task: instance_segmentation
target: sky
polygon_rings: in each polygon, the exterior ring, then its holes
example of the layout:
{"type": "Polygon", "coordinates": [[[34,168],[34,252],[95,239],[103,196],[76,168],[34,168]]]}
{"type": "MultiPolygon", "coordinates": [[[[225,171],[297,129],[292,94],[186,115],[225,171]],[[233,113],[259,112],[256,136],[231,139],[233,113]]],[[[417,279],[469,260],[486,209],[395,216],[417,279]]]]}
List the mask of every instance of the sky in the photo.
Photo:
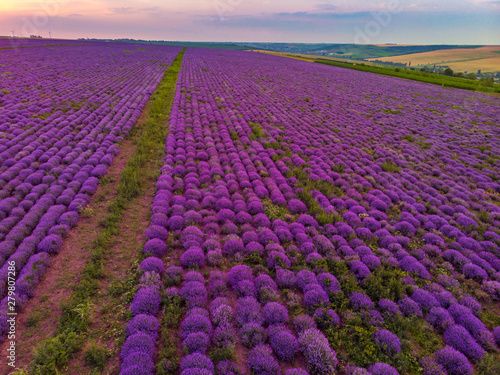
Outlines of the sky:
{"type": "Polygon", "coordinates": [[[32,0],[0,0],[0,35],[12,35],[12,29],[16,36],[28,36],[32,34],[48,37],[50,32],[53,38],[125,38],[178,41],[260,42],[341,43],[379,44],[386,43],[409,44],[489,44],[500,45],[500,0],[236,0],[32,0]]]}

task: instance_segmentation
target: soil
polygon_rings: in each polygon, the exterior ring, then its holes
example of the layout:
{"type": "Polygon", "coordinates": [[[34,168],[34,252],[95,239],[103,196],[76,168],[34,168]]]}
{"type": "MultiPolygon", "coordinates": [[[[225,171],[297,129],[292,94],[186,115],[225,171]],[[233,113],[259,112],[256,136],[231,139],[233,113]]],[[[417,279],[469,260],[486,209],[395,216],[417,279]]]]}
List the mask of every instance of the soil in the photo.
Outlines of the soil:
{"type": "MultiPolygon", "coordinates": [[[[137,253],[144,243],[146,238],[144,234],[149,224],[149,219],[154,190],[153,182],[145,194],[131,201],[125,211],[119,231],[120,235],[110,249],[106,258],[106,277],[100,284],[98,310],[89,329],[88,333],[90,340],[87,340],[87,345],[95,340],[108,349],[113,355],[106,363],[103,374],[118,374],[120,366],[119,351],[120,341],[117,341],[115,335],[106,333],[114,333],[116,327],[124,328],[127,322],[123,314],[117,314],[115,309],[119,308],[128,310],[129,305],[119,306],[113,305],[114,300],[107,300],[106,292],[110,284],[116,280],[124,280],[130,276],[129,271],[137,257],[137,253]]],[[[85,367],[83,356],[84,350],[69,362],[67,374],[87,373],[89,369],[85,367]]]]}

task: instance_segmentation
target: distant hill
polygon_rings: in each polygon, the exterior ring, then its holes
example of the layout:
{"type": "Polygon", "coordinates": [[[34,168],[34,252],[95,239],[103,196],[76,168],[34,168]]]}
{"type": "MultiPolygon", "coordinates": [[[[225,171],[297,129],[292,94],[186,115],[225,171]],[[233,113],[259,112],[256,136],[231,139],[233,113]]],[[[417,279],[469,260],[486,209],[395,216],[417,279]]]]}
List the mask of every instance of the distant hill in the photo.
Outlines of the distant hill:
{"type": "Polygon", "coordinates": [[[95,41],[107,41],[127,43],[134,43],[149,44],[162,45],[179,46],[197,48],[211,48],[218,49],[241,50],[248,50],[253,48],[251,47],[247,47],[242,44],[233,43],[229,42],[194,42],[172,41],[145,40],[138,39],[89,39],[95,41]]]}
{"type": "Polygon", "coordinates": [[[314,44],[302,43],[275,43],[247,42],[243,43],[239,42],[198,42],[143,40],[131,39],[94,39],[92,40],[111,41],[116,41],[130,43],[139,43],[169,45],[191,47],[242,50],[256,49],[299,54],[306,54],[320,56],[331,56],[359,60],[363,60],[373,58],[381,58],[385,57],[436,51],[440,50],[462,48],[477,48],[482,46],[434,45],[398,45],[394,44],[378,45],[342,44],[332,44],[318,43],[314,44]]]}
{"type": "MultiPolygon", "coordinates": [[[[446,49],[467,48],[476,48],[481,46],[434,45],[395,45],[391,44],[385,45],[371,45],[349,44],[324,44],[282,43],[244,43],[244,47],[252,47],[255,49],[261,49],[279,52],[307,54],[322,56],[330,56],[360,60],[392,56],[420,53],[446,49]]],[[[238,42],[234,44],[240,45],[238,42]]]]}

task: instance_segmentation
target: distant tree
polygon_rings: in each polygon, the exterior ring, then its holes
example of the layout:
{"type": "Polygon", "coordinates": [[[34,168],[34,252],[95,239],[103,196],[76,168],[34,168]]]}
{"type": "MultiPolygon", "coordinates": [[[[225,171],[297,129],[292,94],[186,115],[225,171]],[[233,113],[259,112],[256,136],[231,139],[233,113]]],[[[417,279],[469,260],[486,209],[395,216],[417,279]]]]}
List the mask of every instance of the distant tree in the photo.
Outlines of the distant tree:
{"type": "Polygon", "coordinates": [[[473,73],[469,73],[467,76],[468,79],[474,80],[476,79],[476,75],[473,73]]]}
{"type": "Polygon", "coordinates": [[[463,78],[465,77],[463,73],[462,72],[458,72],[457,74],[456,72],[456,77],[463,78]]]}
{"type": "Polygon", "coordinates": [[[494,78],[492,77],[488,78],[482,78],[481,81],[481,85],[488,87],[493,87],[494,83],[494,78]]]}
{"type": "Polygon", "coordinates": [[[447,67],[444,71],[444,74],[448,76],[453,76],[453,72],[454,73],[452,69],[448,67],[448,69],[447,67]]]}

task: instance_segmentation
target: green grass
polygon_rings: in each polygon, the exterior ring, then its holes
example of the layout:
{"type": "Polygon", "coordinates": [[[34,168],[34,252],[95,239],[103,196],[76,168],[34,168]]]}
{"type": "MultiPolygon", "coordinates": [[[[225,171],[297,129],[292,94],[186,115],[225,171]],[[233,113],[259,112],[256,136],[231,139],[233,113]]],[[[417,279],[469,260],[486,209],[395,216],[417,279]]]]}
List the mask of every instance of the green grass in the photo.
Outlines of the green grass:
{"type": "Polygon", "coordinates": [[[86,350],[85,350],[83,358],[86,366],[90,368],[95,369],[101,372],[103,371],[106,363],[106,361],[109,356],[109,351],[105,348],[94,343],[86,350]]]}
{"type": "Polygon", "coordinates": [[[493,84],[493,87],[486,86],[480,81],[466,79],[462,78],[447,76],[429,72],[422,72],[414,70],[398,69],[383,67],[371,66],[357,63],[357,64],[322,59],[318,59],[314,62],[322,64],[352,69],[360,71],[370,72],[390,76],[402,78],[439,85],[446,87],[450,87],[475,91],[479,91],[500,93],[500,84],[493,84]]]}
{"type": "MultiPolygon", "coordinates": [[[[124,212],[132,199],[143,193],[145,183],[149,178],[151,173],[157,173],[156,164],[161,163],[167,130],[166,124],[173,102],[178,73],[180,70],[184,49],[175,59],[171,67],[167,70],[163,79],[151,99],[150,117],[144,124],[137,141],[137,147],[121,173],[117,189],[117,195],[108,208],[109,214],[103,219],[103,227],[92,245],[90,258],[83,270],[79,283],[74,289],[69,301],[65,303],[58,325],[55,337],[49,338],[40,343],[36,349],[30,373],[34,375],[56,374],[58,370],[66,366],[69,360],[81,349],[84,336],[87,331],[92,311],[92,299],[99,290],[99,280],[105,277],[104,265],[106,253],[113,243],[113,239],[120,235],[119,230],[124,212]]],[[[86,354],[90,362],[95,363],[96,367],[101,367],[102,354],[95,351],[86,354]]]]}
{"type": "Polygon", "coordinates": [[[252,134],[249,137],[250,140],[257,140],[260,138],[265,138],[266,136],[266,134],[259,124],[251,123],[249,124],[252,130],[252,134]]]}
{"type": "Polygon", "coordinates": [[[400,168],[399,166],[398,166],[394,163],[390,161],[383,163],[381,167],[383,171],[391,173],[399,172],[400,168]]]}
{"type": "Polygon", "coordinates": [[[161,334],[159,342],[160,346],[160,350],[158,354],[157,375],[165,375],[173,373],[173,371],[178,368],[179,360],[176,348],[180,339],[177,334],[177,328],[184,310],[180,296],[170,298],[165,297],[163,301],[164,311],[162,316],[163,318],[161,329],[161,334]]]}

